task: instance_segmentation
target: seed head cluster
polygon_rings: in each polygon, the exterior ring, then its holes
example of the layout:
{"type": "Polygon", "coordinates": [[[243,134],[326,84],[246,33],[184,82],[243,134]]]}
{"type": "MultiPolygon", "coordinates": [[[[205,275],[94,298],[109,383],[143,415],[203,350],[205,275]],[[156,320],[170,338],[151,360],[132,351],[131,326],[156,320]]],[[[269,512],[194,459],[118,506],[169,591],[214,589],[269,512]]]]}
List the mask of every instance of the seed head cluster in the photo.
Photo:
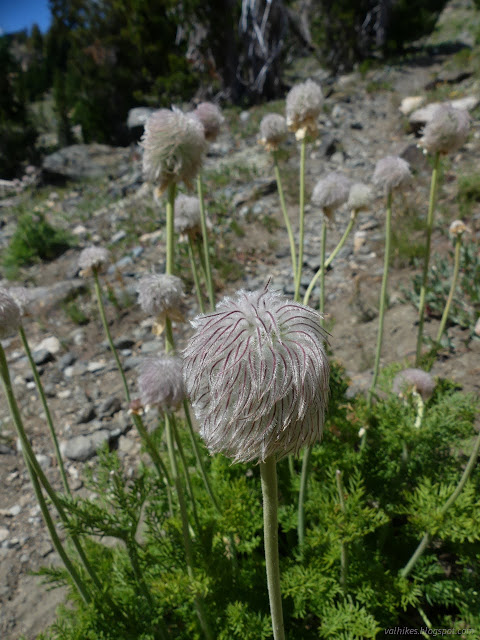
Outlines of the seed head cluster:
{"type": "Polygon", "coordinates": [[[184,182],[190,189],[193,181],[201,167],[207,144],[204,131],[204,127],[198,118],[187,115],[178,110],[162,109],[153,113],[147,121],[142,139],[142,144],[144,149],[143,160],[143,172],[146,180],[158,186],[162,193],[170,183],[184,182]]]}
{"type": "Polygon", "coordinates": [[[216,313],[198,316],[193,322],[195,332],[184,352],[184,375],[186,390],[200,425],[200,433],[211,453],[221,452],[237,462],[262,461],[273,455],[278,459],[313,443],[321,437],[329,391],[329,366],[324,346],[325,334],[320,324],[321,316],[310,308],[290,301],[278,293],[270,290],[267,285],[264,290],[251,292],[240,291],[232,298],[226,298],[218,304],[216,313]]]}
{"type": "Polygon", "coordinates": [[[444,155],[457,151],[465,142],[469,134],[470,122],[470,116],[465,110],[457,109],[448,104],[437,106],[434,112],[432,118],[423,131],[423,135],[420,141],[420,145],[428,152],[432,154],[439,153],[444,155]]]}
{"type": "Polygon", "coordinates": [[[347,204],[349,209],[356,212],[368,209],[372,199],[372,191],[370,187],[363,183],[354,183],[351,187],[349,192],[347,204]]]}
{"type": "Polygon", "coordinates": [[[8,290],[8,294],[11,296],[19,308],[22,317],[28,313],[28,307],[32,298],[32,294],[30,290],[25,287],[10,287],[8,290]]]}
{"type": "Polygon", "coordinates": [[[110,259],[110,252],[103,247],[91,246],[83,249],[79,257],[78,264],[82,275],[87,275],[91,274],[93,270],[100,270],[110,259]]]}
{"type": "Polygon", "coordinates": [[[182,403],[184,396],[184,387],[182,371],[182,361],[179,357],[163,355],[160,356],[148,358],[142,363],[138,380],[141,404],[146,409],[153,407],[163,410],[174,410],[182,403]]]}
{"type": "Polygon", "coordinates": [[[397,156],[387,156],[377,161],[373,176],[373,183],[383,188],[387,194],[406,185],[412,179],[408,162],[397,156]]]}
{"type": "Polygon", "coordinates": [[[313,137],[317,135],[318,130],[317,123],[317,119],[321,111],[323,103],[323,95],[320,86],[310,80],[304,83],[298,84],[291,89],[286,98],[286,120],[288,128],[295,133],[298,140],[303,139],[307,134],[313,137]]]}
{"type": "Polygon", "coordinates": [[[406,393],[410,391],[415,391],[421,396],[424,401],[428,400],[432,395],[436,385],[434,379],[426,372],[421,369],[415,368],[408,368],[397,374],[393,380],[392,389],[394,393],[399,394],[406,393]]]}
{"type": "Polygon", "coordinates": [[[195,235],[200,232],[201,228],[200,206],[200,202],[197,197],[181,194],[176,198],[175,205],[175,217],[174,221],[175,231],[182,234],[195,235]]]}
{"type": "Polygon", "coordinates": [[[150,274],[142,277],[137,284],[138,302],[145,313],[154,316],[161,316],[165,314],[171,314],[175,315],[180,313],[184,292],[183,281],[178,277],[173,275],[163,274],[150,274]]]}
{"type": "Polygon", "coordinates": [[[466,226],[464,222],[461,220],[455,220],[450,224],[449,231],[450,235],[455,236],[461,236],[465,233],[469,233],[471,232],[470,228],[466,226]]]}
{"type": "Polygon", "coordinates": [[[6,289],[0,287],[0,339],[8,338],[7,337],[19,329],[21,322],[21,313],[19,307],[13,298],[6,289]]]}
{"type": "Polygon", "coordinates": [[[269,152],[278,150],[280,144],[286,139],[288,131],[285,118],[279,114],[268,114],[262,118],[260,125],[260,133],[261,137],[258,142],[264,146],[269,152]]]}
{"type": "Polygon", "coordinates": [[[331,219],[334,211],[348,200],[351,183],[347,177],[340,173],[336,172],[332,172],[325,177],[318,181],[314,188],[312,195],[312,203],[317,206],[322,208],[326,216],[331,219]]]}
{"type": "Polygon", "coordinates": [[[204,128],[205,139],[209,142],[214,142],[216,139],[225,120],[218,106],[210,102],[202,102],[197,106],[192,115],[200,121],[204,128]]]}

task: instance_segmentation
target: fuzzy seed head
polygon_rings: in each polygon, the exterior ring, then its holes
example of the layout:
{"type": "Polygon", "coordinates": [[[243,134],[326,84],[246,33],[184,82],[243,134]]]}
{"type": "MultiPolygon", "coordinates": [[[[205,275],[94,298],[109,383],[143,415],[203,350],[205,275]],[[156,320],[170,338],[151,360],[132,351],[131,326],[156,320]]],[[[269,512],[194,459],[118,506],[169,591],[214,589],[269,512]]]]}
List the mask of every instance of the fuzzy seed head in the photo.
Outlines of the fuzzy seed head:
{"type": "Polygon", "coordinates": [[[79,265],[81,275],[87,275],[91,274],[92,270],[100,270],[110,259],[110,252],[102,247],[92,246],[84,249],[80,254],[78,262],[78,267],[79,265]]]}
{"type": "Polygon", "coordinates": [[[258,142],[264,146],[267,151],[276,151],[281,143],[286,139],[288,131],[285,118],[281,115],[272,113],[263,117],[260,124],[260,133],[261,137],[258,142]]]}
{"type": "Polygon", "coordinates": [[[217,312],[199,316],[192,322],[195,332],[184,352],[184,375],[186,390],[200,425],[200,433],[211,453],[222,452],[236,462],[263,461],[274,454],[279,459],[290,453],[297,454],[300,449],[321,439],[329,391],[329,366],[324,346],[325,334],[320,324],[321,316],[310,308],[293,302],[276,292],[269,290],[267,285],[263,291],[248,292],[241,290],[232,298],[226,298],[217,305],[217,312]]]}
{"type": "Polygon", "coordinates": [[[138,301],[143,311],[148,315],[159,316],[166,313],[178,313],[181,307],[184,292],[183,281],[178,277],[173,275],[163,274],[149,274],[141,278],[137,285],[138,301]]]}
{"type": "Polygon", "coordinates": [[[317,206],[322,208],[326,216],[330,219],[334,211],[348,200],[351,183],[347,177],[340,173],[336,172],[332,172],[325,177],[318,181],[314,188],[312,195],[312,203],[317,206]]]}
{"type": "Polygon", "coordinates": [[[148,358],[142,363],[138,380],[138,385],[140,393],[140,400],[143,407],[147,409],[153,407],[165,410],[173,410],[179,407],[184,398],[184,386],[182,370],[182,361],[179,357],[163,355],[161,356],[148,358]]]}
{"type": "Polygon", "coordinates": [[[297,139],[302,139],[305,135],[309,134],[313,136],[317,135],[317,118],[321,111],[323,102],[323,95],[320,86],[308,79],[305,83],[298,84],[291,89],[286,98],[286,120],[288,128],[296,133],[297,139]]]}
{"type": "Polygon", "coordinates": [[[398,156],[386,156],[378,161],[375,168],[373,178],[373,183],[378,186],[383,187],[387,194],[406,185],[412,178],[408,162],[398,156]]]}
{"type": "Polygon", "coordinates": [[[146,180],[158,186],[163,193],[169,184],[183,182],[190,188],[201,167],[205,150],[207,145],[203,126],[199,119],[183,113],[179,110],[162,109],[153,113],[147,121],[142,139],[142,144],[144,149],[143,160],[143,172],[146,180]]]}
{"type": "Polygon", "coordinates": [[[175,205],[175,215],[174,224],[176,232],[184,234],[190,234],[194,235],[200,232],[201,226],[200,202],[197,197],[181,194],[176,198],[175,205]]]}
{"type": "Polygon", "coordinates": [[[8,290],[8,294],[13,298],[20,310],[21,316],[27,315],[28,310],[28,306],[32,298],[30,290],[25,287],[10,287],[8,290]]]}
{"type": "Polygon", "coordinates": [[[455,108],[448,104],[440,105],[436,108],[430,121],[423,130],[423,135],[420,141],[420,145],[428,152],[432,154],[438,153],[443,154],[453,153],[459,149],[465,142],[469,134],[470,122],[470,117],[467,111],[455,108]]]}
{"type": "Polygon", "coordinates": [[[371,203],[372,197],[372,191],[370,187],[363,183],[354,183],[350,189],[348,198],[347,205],[350,209],[356,212],[368,209],[371,203]]]}
{"type": "Polygon", "coordinates": [[[18,305],[6,289],[0,287],[0,339],[4,339],[19,329],[21,322],[21,313],[18,305]]]}
{"type": "Polygon", "coordinates": [[[455,220],[450,224],[449,231],[450,235],[455,236],[461,236],[465,233],[469,233],[471,232],[470,228],[466,226],[462,220],[455,220]]]}
{"type": "Polygon", "coordinates": [[[421,396],[424,401],[428,400],[432,395],[436,385],[434,379],[426,372],[420,369],[413,368],[409,368],[402,371],[396,375],[393,381],[392,388],[393,392],[397,394],[402,394],[407,393],[410,391],[415,391],[421,396]]]}
{"type": "Polygon", "coordinates": [[[204,102],[199,104],[193,112],[193,116],[197,118],[200,121],[204,128],[205,139],[209,142],[214,142],[216,139],[225,120],[218,106],[210,102],[204,102]]]}

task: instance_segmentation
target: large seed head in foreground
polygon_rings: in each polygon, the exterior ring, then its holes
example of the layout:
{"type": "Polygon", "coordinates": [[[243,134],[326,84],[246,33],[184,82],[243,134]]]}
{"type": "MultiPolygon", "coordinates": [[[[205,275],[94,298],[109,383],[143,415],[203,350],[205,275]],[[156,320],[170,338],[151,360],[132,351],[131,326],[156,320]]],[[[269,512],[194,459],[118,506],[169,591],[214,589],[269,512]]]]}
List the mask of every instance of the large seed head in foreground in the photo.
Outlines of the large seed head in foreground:
{"type": "Polygon", "coordinates": [[[186,389],[200,425],[200,433],[211,453],[221,452],[238,462],[263,461],[273,454],[279,459],[290,453],[296,454],[302,447],[311,445],[321,437],[329,390],[329,366],[324,347],[325,333],[320,325],[321,316],[310,308],[290,301],[278,293],[269,290],[268,286],[262,291],[249,292],[239,291],[234,298],[226,298],[218,304],[217,312],[198,316],[192,323],[196,330],[185,351],[184,374],[186,389]]]}
{"type": "Polygon", "coordinates": [[[190,189],[192,181],[200,170],[207,145],[203,126],[199,119],[185,114],[178,110],[162,109],[153,113],[146,123],[142,143],[144,148],[143,163],[143,170],[146,180],[159,186],[161,192],[171,183],[184,182],[190,189]]]}

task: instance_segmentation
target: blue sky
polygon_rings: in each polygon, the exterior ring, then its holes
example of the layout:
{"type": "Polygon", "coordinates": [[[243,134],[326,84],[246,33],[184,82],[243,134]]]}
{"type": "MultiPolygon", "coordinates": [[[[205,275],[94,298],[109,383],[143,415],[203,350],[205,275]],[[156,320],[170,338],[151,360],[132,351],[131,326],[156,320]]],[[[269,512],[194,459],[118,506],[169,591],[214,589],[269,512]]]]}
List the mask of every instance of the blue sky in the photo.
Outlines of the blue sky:
{"type": "Polygon", "coordinates": [[[34,23],[38,24],[43,33],[48,29],[50,22],[50,13],[48,5],[48,0],[0,0],[0,28],[3,33],[10,33],[25,29],[30,29],[34,23]]]}

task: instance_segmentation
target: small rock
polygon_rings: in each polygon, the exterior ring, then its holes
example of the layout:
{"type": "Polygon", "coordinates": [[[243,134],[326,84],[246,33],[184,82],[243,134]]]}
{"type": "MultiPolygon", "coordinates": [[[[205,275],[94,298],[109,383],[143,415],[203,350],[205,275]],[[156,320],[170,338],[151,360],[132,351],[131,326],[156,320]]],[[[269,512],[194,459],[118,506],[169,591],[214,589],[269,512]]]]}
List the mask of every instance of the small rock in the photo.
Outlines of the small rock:
{"type": "Polygon", "coordinates": [[[409,96],[404,98],[401,102],[399,109],[401,113],[407,116],[417,110],[425,104],[426,100],[425,96],[409,96]]]}
{"type": "Polygon", "coordinates": [[[88,436],[82,435],[74,437],[61,443],[60,448],[63,455],[72,460],[79,461],[85,461],[94,456],[98,448],[104,443],[110,440],[112,436],[108,430],[100,430],[88,436]]]}
{"type": "Polygon", "coordinates": [[[246,123],[250,118],[250,112],[248,111],[242,111],[239,116],[239,118],[242,123],[246,123]]]}
{"type": "Polygon", "coordinates": [[[105,368],[106,364],[104,361],[92,361],[87,364],[87,369],[90,373],[94,373],[101,370],[105,368]]]}
{"type": "Polygon", "coordinates": [[[42,365],[53,360],[54,358],[52,354],[46,349],[41,349],[33,352],[32,355],[34,361],[36,365],[42,365]]]}
{"type": "Polygon", "coordinates": [[[112,243],[116,243],[119,242],[125,238],[127,234],[126,234],[125,230],[120,230],[114,234],[111,238],[110,242],[112,243]]]}
{"type": "Polygon", "coordinates": [[[70,366],[74,364],[77,358],[75,354],[71,352],[68,352],[62,356],[58,361],[58,366],[60,370],[64,370],[65,368],[70,366]]]}
{"type": "Polygon", "coordinates": [[[77,415],[77,419],[76,424],[82,424],[87,423],[95,418],[96,414],[94,406],[91,403],[86,405],[81,409],[77,415]]]}
{"type": "Polygon", "coordinates": [[[479,317],[476,322],[475,326],[474,331],[475,334],[480,337],[480,317],[479,317]]]}
{"type": "Polygon", "coordinates": [[[355,232],[354,237],[353,245],[354,249],[354,254],[357,254],[363,248],[366,243],[367,237],[367,232],[365,231],[360,231],[360,230],[355,232]]]}
{"type": "Polygon", "coordinates": [[[61,348],[61,344],[59,340],[54,336],[49,336],[41,341],[36,347],[35,351],[47,350],[50,354],[55,355],[60,352],[61,348]]]}
{"type": "Polygon", "coordinates": [[[0,543],[2,543],[8,538],[9,534],[10,533],[8,529],[4,527],[0,527],[0,543]]]}
{"type": "Polygon", "coordinates": [[[9,515],[13,517],[16,517],[22,511],[22,507],[18,504],[13,505],[8,511],[9,515]]]}
{"type": "Polygon", "coordinates": [[[49,468],[51,465],[51,457],[43,454],[37,454],[37,460],[41,468],[45,470],[49,468]]]}
{"type": "Polygon", "coordinates": [[[110,417],[116,413],[121,409],[122,404],[119,398],[115,396],[110,396],[100,403],[97,409],[97,414],[99,418],[110,417]]]}

